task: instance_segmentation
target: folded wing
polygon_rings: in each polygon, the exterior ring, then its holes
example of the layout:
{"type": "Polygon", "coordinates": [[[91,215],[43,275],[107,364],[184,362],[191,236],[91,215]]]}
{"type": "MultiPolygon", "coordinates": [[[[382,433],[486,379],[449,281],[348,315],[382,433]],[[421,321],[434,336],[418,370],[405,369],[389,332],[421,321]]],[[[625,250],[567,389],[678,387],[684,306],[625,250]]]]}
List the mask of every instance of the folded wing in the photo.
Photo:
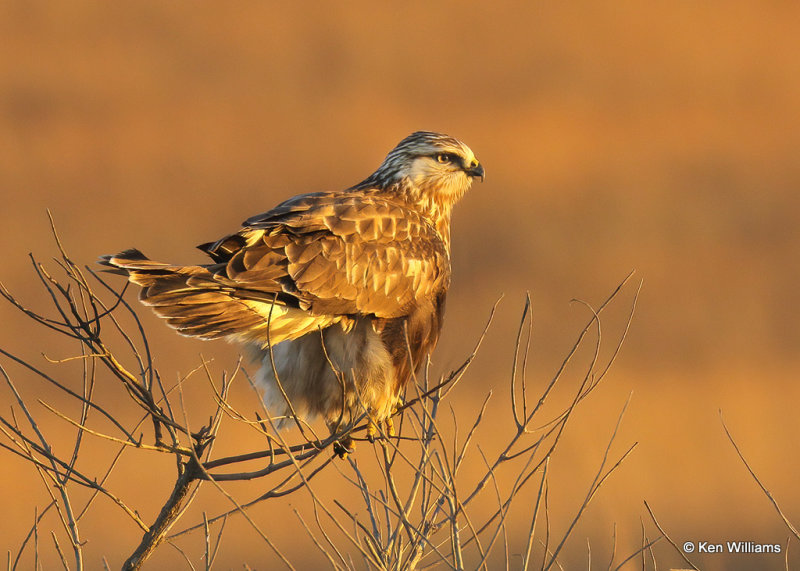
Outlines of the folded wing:
{"type": "Polygon", "coordinates": [[[151,261],[134,249],[103,258],[103,263],[126,271],[131,281],[142,286],[141,300],[183,334],[205,338],[231,337],[268,344],[296,338],[338,322],[345,326],[355,317],[369,315],[385,321],[409,315],[422,300],[429,300],[447,287],[449,279],[449,252],[440,237],[421,215],[389,199],[356,191],[349,193],[321,193],[298,196],[261,215],[248,219],[240,232],[199,247],[216,262],[208,265],[178,266],[151,261]]]}

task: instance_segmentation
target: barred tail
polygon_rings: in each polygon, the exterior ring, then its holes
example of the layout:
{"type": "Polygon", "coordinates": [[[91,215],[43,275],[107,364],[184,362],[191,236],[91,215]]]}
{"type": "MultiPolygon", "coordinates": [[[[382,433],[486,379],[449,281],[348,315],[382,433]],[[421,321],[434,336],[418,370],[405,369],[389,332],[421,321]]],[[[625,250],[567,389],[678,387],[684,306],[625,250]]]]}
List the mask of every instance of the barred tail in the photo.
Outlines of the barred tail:
{"type": "Polygon", "coordinates": [[[101,256],[99,263],[110,268],[109,272],[127,275],[131,282],[142,287],[139,298],[142,303],[152,308],[156,314],[183,335],[205,339],[227,338],[247,342],[255,341],[264,346],[299,337],[317,329],[331,325],[337,319],[325,316],[314,316],[288,303],[282,293],[236,287],[224,274],[225,264],[178,266],[150,260],[138,250],[130,249],[118,254],[101,256]]]}

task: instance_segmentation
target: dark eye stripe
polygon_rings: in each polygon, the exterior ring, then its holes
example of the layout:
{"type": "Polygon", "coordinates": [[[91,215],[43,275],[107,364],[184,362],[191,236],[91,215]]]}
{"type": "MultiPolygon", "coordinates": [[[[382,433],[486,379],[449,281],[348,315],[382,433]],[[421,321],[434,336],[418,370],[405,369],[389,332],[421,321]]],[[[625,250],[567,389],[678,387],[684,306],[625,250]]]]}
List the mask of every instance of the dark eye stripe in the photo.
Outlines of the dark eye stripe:
{"type": "Polygon", "coordinates": [[[460,160],[458,155],[451,153],[437,153],[432,156],[439,162],[445,162],[440,159],[445,158],[447,162],[456,163],[460,160]]]}

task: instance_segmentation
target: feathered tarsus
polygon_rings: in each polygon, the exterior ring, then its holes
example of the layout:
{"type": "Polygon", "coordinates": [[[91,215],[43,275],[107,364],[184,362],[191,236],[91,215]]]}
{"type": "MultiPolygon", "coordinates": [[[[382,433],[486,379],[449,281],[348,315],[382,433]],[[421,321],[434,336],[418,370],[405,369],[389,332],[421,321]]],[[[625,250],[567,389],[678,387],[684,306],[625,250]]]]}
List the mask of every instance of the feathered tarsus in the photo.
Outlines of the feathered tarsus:
{"type": "Polygon", "coordinates": [[[239,232],[199,246],[214,262],[206,265],[184,266],[154,262],[135,249],[102,257],[101,263],[128,274],[130,281],[142,287],[139,299],[184,335],[207,339],[224,338],[245,343],[262,363],[258,378],[265,390],[265,399],[275,417],[286,417],[292,410],[303,417],[323,416],[331,429],[336,431],[367,412],[375,423],[389,419],[403,388],[438,340],[450,278],[450,217],[452,207],[470,187],[473,177],[484,177],[484,169],[467,146],[450,136],[429,132],[416,132],[401,141],[387,156],[379,168],[364,181],[344,191],[305,194],[293,197],[267,212],[247,219],[239,232]]]}

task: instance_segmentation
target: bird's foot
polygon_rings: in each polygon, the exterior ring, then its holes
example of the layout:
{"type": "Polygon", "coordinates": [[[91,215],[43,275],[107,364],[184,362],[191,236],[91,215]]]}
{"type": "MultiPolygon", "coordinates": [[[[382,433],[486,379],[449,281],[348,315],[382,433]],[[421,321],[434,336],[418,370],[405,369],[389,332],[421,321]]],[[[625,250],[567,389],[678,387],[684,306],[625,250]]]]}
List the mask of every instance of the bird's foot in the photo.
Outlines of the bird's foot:
{"type": "Polygon", "coordinates": [[[378,433],[378,428],[374,421],[370,420],[367,427],[366,432],[366,438],[370,443],[374,443],[376,439],[380,436],[378,433]]]}
{"type": "Polygon", "coordinates": [[[385,435],[387,438],[396,436],[394,425],[391,416],[380,422],[383,424],[383,433],[379,432],[378,425],[375,421],[370,421],[367,427],[366,433],[366,437],[369,442],[373,443],[378,439],[383,437],[385,435]]]}
{"type": "Polygon", "coordinates": [[[395,428],[393,422],[392,417],[387,417],[384,422],[385,431],[388,437],[392,437],[396,436],[395,428]]]}
{"type": "Polygon", "coordinates": [[[333,445],[333,450],[335,455],[344,460],[347,456],[355,451],[355,443],[352,438],[348,435],[337,441],[333,445]]]}

